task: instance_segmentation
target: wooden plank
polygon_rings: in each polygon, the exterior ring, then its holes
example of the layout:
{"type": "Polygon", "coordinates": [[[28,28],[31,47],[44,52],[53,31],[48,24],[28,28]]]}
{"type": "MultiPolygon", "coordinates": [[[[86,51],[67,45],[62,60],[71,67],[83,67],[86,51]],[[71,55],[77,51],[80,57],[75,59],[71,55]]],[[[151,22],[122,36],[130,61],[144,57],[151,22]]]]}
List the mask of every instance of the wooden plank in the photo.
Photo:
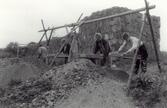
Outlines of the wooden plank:
{"type": "MultiPolygon", "coordinates": [[[[145,6],[144,8],[140,8],[138,9],[125,12],[114,15],[111,15],[104,17],[99,18],[86,21],[83,21],[82,24],[85,24],[94,22],[107,19],[112,18],[119,17],[131,14],[137,13],[143,11],[147,10],[146,9],[145,6]]],[[[73,24],[69,24],[61,26],[55,27],[51,29],[46,29],[47,31],[50,30],[55,29],[59,29],[65,27],[70,27],[77,26],[80,24],[78,23],[71,23],[73,24]]],[[[149,9],[154,9],[155,7],[155,5],[152,5],[147,8],[149,9]]],[[[39,32],[44,32],[44,30],[40,30],[39,32]]]]}
{"type": "MultiPolygon", "coordinates": [[[[81,54],[80,53],[79,58],[90,58],[99,59],[103,57],[103,55],[91,55],[85,54],[81,54]]],[[[56,57],[58,58],[62,58],[69,57],[68,55],[60,54],[56,57]]],[[[50,57],[54,57],[56,55],[54,54],[50,54],[48,55],[49,59],[50,57]]]]}
{"type": "MultiPolygon", "coordinates": [[[[90,58],[95,59],[102,59],[103,57],[103,55],[101,54],[79,54],[79,58],[88,58],[92,59],[90,58]]],[[[116,57],[126,59],[133,59],[133,57],[123,56],[118,55],[120,54],[115,55],[117,54],[113,54],[109,56],[114,57],[116,57]]],[[[56,57],[59,58],[63,58],[68,57],[68,55],[60,54],[56,57]]],[[[57,54],[50,54],[46,57],[52,58],[57,54]]],[[[138,57],[138,59],[139,59],[139,58],[138,57]]]]}

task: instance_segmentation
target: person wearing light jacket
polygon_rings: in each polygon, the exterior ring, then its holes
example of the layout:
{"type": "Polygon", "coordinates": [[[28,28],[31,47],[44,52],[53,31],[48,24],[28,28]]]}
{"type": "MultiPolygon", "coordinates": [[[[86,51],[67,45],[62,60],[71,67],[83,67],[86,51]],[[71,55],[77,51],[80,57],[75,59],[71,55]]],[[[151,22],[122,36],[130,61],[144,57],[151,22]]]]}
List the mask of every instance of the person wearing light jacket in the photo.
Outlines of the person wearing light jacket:
{"type": "Polygon", "coordinates": [[[137,74],[138,74],[138,71],[141,64],[141,70],[144,74],[147,70],[147,61],[148,55],[147,50],[143,41],[140,41],[139,46],[138,45],[139,40],[138,38],[133,36],[129,36],[129,35],[128,33],[124,33],[123,36],[124,43],[123,41],[123,43],[118,50],[118,53],[121,52],[123,48],[124,48],[126,44],[131,44],[132,46],[130,49],[125,52],[121,54],[123,56],[129,53],[134,51],[135,52],[138,46],[138,48],[139,48],[137,53],[137,57],[138,57],[136,60],[135,64],[135,68],[134,73],[137,74]]]}

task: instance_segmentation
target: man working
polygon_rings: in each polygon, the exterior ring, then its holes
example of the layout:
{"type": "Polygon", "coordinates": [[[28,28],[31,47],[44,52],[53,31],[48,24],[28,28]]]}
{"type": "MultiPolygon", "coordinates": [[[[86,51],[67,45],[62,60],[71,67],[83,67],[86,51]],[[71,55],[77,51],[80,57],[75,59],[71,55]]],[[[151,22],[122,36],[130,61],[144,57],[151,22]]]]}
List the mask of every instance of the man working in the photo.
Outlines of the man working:
{"type": "Polygon", "coordinates": [[[44,46],[40,45],[37,52],[38,52],[38,56],[39,60],[41,58],[47,65],[48,63],[47,57],[48,53],[47,48],[44,46]]]}
{"type": "Polygon", "coordinates": [[[95,54],[99,51],[102,55],[103,53],[103,58],[101,62],[101,65],[104,66],[106,62],[110,51],[110,47],[108,42],[104,39],[102,37],[101,33],[96,33],[95,35],[96,41],[94,47],[94,54],[95,54]]]}
{"type": "Polygon", "coordinates": [[[138,59],[139,57],[141,58],[136,60],[136,61],[134,73],[137,74],[138,74],[138,71],[141,64],[141,70],[144,74],[147,70],[147,62],[148,54],[145,46],[143,42],[142,41],[139,43],[139,47],[138,45],[139,39],[135,37],[131,36],[130,37],[128,33],[124,33],[123,35],[123,39],[124,41],[120,48],[119,47],[118,53],[126,46],[124,45],[131,43],[132,45],[132,47],[127,51],[122,54],[122,56],[129,53],[130,52],[134,51],[135,52],[138,46],[139,48],[137,53],[138,59]]]}
{"type": "MultiPolygon", "coordinates": [[[[62,41],[62,45],[63,43],[64,45],[61,51],[61,52],[66,55],[69,55],[71,44],[70,46],[69,42],[66,41],[68,40],[63,39],[62,41]]],[[[64,60],[65,64],[68,62],[68,57],[65,57],[65,62],[64,60]]]]}

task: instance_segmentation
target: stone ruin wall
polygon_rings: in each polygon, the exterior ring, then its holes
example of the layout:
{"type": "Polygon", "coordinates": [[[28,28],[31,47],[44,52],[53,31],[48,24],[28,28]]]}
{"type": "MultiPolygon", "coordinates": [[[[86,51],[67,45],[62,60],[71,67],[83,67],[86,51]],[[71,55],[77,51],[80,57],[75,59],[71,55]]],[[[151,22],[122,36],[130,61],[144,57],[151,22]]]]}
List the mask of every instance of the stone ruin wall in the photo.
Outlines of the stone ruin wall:
{"type": "MultiPolygon", "coordinates": [[[[79,29],[79,34],[81,42],[81,52],[84,53],[92,53],[93,44],[95,40],[94,38],[94,34],[97,32],[99,32],[103,34],[104,35],[108,35],[111,40],[111,43],[115,44],[114,46],[116,51],[122,42],[122,40],[121,36],[123,32],[129,32],[129,34],[134,36],[138,37],[140,33],[140,30],[142,22],[142,14],[138,13],[135,14],[133,14],[115,18],[112,18],[101,21],[91,23],[82,25],[79,29]]],[[[96,18],[105,17],[103,16],[113,15],[119,13],[126,12],[124,11],[129,11],[129,9],[120,7],[112,7],[114,8],[107,9],[100,11],[92,13],[90,16],[84,18],[83,20],[88,20],[96,18]]],[[[152,42],[152,39],[149,26],[147,20],[144,27],[142,42],[143,41],[144,41],[146,45],[149,55],[150,60],[155,58],[155,54],[152,42]]],[[[151,17],[152,19],[153,27],[155,36],[157,48],[160,53],[160,17],[153,16],[151,17]]]]}

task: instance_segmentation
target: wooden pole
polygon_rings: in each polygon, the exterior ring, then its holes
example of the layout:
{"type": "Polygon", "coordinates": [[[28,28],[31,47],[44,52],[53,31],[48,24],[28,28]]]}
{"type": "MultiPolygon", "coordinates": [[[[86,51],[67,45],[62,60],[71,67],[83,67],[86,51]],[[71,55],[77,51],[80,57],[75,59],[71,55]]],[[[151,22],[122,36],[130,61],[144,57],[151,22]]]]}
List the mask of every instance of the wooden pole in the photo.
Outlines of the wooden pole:
{"type": "Polygon", "coordinates": [[[38,32],[43,32],[48,31],[53,29],[55,29],[53,30],[62,28],[67,27],[74,27],[78,25],[79,25],[79,21],[80,21],[83,15],[83,12],[78,19],[76,23],[66,24],[62,26],[54,27],[50,29],[41,30],[38,32]]]}
{"type": "MultiPolygon", "coordinates": [[[[45,29],[48,31],[54,29],[58,29],[66,27],[71,27],[79,25],[75,23],[71,23],[73,24],[68,24],[61,26],[56,27],[48,29],[45,29]]],[[[44,32],[44,30],[40,30],[37,32],[44,32]]]]}
{"type": "Polygon", "coordinates": [[[43,20],[41,19],[42,26],[45,33],[46,41],[48,41],[47,33],[47,29],[46,31],[43,20]]]}
{"type": "Polygon", "coordinates": [[[68,27],[65,27],[67,35],[69,32],[68,27]]]}
{"type": "Polygon", "coordinates": [[[61,52],[61,51],[63,48],[65,44],[65,42],[61,47],[58,52],[54,57],[50,65],[50,66],[54,66],[53,65],[56,59],[59,55],[61,52]]]}
{"type": "Polygon", "coordinates": [[[79,24],[81,24],[80,21],[80,20],[83,15],[83,12],[78,19],[76,23],[78,24],[78,25],[74,25],[71,29],[71,32],[75,31],[78,27],[75,29],[75,27],[79,25],[79,24]]]}
{"type": "Polygon", "coordinates": [[[137,44],[137,48],[135,52],[135,54],[133,58],[133,60],[130,71],[130,75],[128,80],[127,87],[128,91],[127,89],[127,95],[129,95],[131,82],[132,80],[133,75],[135,66],[136,65],[137,55],[139,49],[139,45],[141,42],[142,35],[143,31],[146,18],[145,14],[144,16],[143,14],[143,20],[142,25],[140,30],[140,34],[138,43],[137,44]]]}
{"type": "MultiPolygon", "coordinates": [[[[47,36],[47,33],[44,26],[43,20],[41,18],[41,22],[44,30],[45,30],[37,45],[37,46],[32,55],[34,55],[38,48],[41,42],[45,35],[46,38],[47,44],[48,46],[49,44],[47,36]]],[[[48,29],[49,29],[49,28],[48,27],[48,29]]],[[[50,41],[50,40],[49,39],[49,41],[50,41]]]]}
{"type": "Polygon", "coordinates": [[[45,32],[44,32],[38,43],[38,46],[40,44],[45,35],[45,32]]]}
{"type": "MultiPolygon", "coordinates": [[[[114,15],[110,15],[105,17],[95,19],[86,21],[82,21],[84,22],[81,24],[85,24],[94,22],[107,19],[111,18],[120,17],[126,15],[137,13],[143,11],[147,10],[146,9],[145,6],[144,8],[140,8],[138,9],[125,12],[114,15]]],[[[69,24],[61,26],[55,27],[51,29],[46,29],[46,31],[54,29],[59,29],[65,27],[71,27],[79,25],[81,23],[71,23],[73,24],[69,24]]],[[[147,8],[149,9],[154,9],[155,7],[155,5],[152,5],[147,8]]],[[[44,30],[40,30],[39,32],[44,32],[44,30]]]]}
{"type": "Polygon", "coordinates": [[[34,55],[38,48],[41,42],[44,37],[46,32],[44,32],[37,45],[36,49],[34,50],[32,55],[34,55]]]}
{"type": "MultiPolygon", "coordinates": [[[[50,66],[54,66],[53,65],[55,61],[55,60],[61,52],[62,48],[64,47],[65,43],[61,46],[61,47],[59,51],[54,57],[50,65],[50,66]]],[[[67,36],[69,35],[76,30],[79,26],[75,27],[74,25],[70,32],[65,35],[67,36]]],[[[79,22],[83,14],[83,12],[78,19],[77,22],[78,23],[79,22]]],[[[79,25],[82,24],[81,22],[79,25]]],[[[53,30],[54,30],[54,29],[53,28],[53,30]]]]}
{"type": "Polygon", "coordinates": [[[149,6],[147,1],[145,0],[146,10],[147,18],[149,23],[151,35],[152,36],[152,40],[155,52],[156,59],[158,68],[160,73],[163,71],[161,69],[159,57],[156,44],[155,39],[153,28],[153,27],[150,15],[149,8],[148,9],[149,6]]]}
{"type": "Polygon", "coordinates": [[[50,41],[54,30],[52,29],[50,33],[50,34],[49,38],[47,42],[47,46],[49,46],[50,41]]]}
{"type": "Polygon", "coordinates": [[[82,12],[79,18],[78,17],[77,23],[80,21],[83,15],[83,14],[82,12]]]}

